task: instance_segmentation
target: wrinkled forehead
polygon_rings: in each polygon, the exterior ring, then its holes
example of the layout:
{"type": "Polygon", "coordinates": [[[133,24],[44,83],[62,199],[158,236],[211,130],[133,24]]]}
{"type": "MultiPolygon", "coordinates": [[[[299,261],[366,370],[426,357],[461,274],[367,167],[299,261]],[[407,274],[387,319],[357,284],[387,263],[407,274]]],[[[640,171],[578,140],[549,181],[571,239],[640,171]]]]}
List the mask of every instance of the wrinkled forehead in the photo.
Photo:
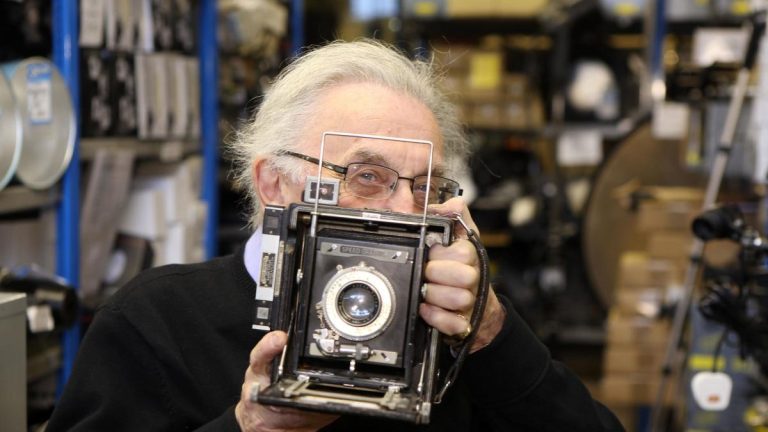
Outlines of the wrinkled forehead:
{"type": "MultiPolygon", "coordinates": [[[[302,147],[307,154],[318,156],[323,134],[330,131],[431,141],[434,146],[434,162],[440,164],[443,158],[442,138],[434,115],[424,103],[409,95],[377,84],[352,82],[340,84],[325,90],[314,103],[312,115],[303,127],[302,147]]],[[[369,159],[377,159],[396,169],[400,166],[407,166],[412,169],[426,170],[429,158],[429,146],[421,144],[357,137],[328,136],[325,143],[327,155],[326,160],[333,163],[358,162],[363,160],[350,160],[354,156],[364,156],[369,159]]]]}

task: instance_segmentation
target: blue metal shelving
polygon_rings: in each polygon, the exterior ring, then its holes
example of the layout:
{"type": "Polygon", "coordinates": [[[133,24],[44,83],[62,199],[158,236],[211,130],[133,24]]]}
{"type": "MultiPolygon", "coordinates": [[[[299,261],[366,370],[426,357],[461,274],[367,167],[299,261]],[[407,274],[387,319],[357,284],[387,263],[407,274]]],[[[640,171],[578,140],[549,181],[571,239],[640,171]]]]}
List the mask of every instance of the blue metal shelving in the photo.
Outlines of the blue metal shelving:
{"type": "MultiPolygon", "coordinates": [[[[74,153],[70,164],[61,181],[62,194],[57,209],[57,250],[56,257],[57,273],[73,285],[77,285],[79,281],[79,259],[80,255],[79,234],[79,180],[80,176],[79,157],[79,132],[76,125],[80,122],[75,122],[76,127],[74,153]]],[[[70,90],[75,116],[79,115],[79,77],[78,24],[78,0],[54,0],[52,5],[53,45],[53,59],[70,90]]],[[[73,327],[65,332],[62,343],[62,366],[57,389],[59,394],[70,375],[79,345],[80,335],[80,326],[76,323],[73,327]]]]}
{"type": "Polygon", "coordinates": [[[292,0],[290,8],[291,32],[291,47],[292,55],[296,56],[300,53],[302,48],[304,45],[304,0],[292,0]]]}
{"type": "Polygon", "coordinates": [[[216,0],[202,0],[200,4],[198,50],[200,66],[200,73],[201,133],[203,156],[203,168],[202,199],[208,203],[208,212],[204,236],[206,256],[210,258],[216,255],[218,238],[217,234],[218,220],[218,146],[219,142],[218,131],[218,58],[217,35],[217,17],[216,0]]]}
{"type": "MultiPolygon", "coordinates": [[[[200,31],[198,40],[200,68],[201,134],[204,162],[202,198],[208,203],[208,219],[205,229],[205,250],[208,258],[216,255],[216,228],[218,221],[217,167],[218,163],[218,60],[216,30],[217,15],[216,0],[202,0],[200,4],[199,25],[200,31]]],[[[79,280],[80,251],[79,236],[79,193],[80,171],[79,131],[78,130],[72,162],[61,180],[61,197],[57,210],[57,248],[56,253],[57,273],[75,286],[79,280]]],[[[76,117],[79,118],[79,69],[78,22],[79,0],[53,0],[52,6],[53,36],[53,59],[69,88],[76,117]]],[[[62,366],[59,378],[58,393],[62,391],[71,372],[80,342],[80,328],[77,324],[65,333],[62,342],[62,366]]]]}

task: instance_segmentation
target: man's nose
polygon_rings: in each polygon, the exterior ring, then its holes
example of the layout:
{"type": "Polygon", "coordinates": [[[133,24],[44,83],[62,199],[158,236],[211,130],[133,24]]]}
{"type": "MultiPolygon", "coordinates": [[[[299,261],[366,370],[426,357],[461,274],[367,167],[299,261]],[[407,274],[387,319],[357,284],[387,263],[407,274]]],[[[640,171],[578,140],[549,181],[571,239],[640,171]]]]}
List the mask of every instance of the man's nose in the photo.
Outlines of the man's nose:
{"type": "Polygon", "coordinates": [[[396,188],[384,204],[384,208],[395,212],[408,213],[417,213],[421,212],[423,203],[416,203],[409,180],[404,179],[400,179],[396,188]]]}

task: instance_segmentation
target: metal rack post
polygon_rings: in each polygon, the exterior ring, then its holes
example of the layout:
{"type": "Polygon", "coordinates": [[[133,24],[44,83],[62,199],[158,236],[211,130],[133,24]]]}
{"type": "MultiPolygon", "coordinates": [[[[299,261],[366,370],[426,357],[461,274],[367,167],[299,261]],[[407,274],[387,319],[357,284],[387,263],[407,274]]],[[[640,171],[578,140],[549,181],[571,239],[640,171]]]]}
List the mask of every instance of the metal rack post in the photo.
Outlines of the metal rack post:
{"type": "MultiPolygon", "coordinates": [[[[61,181],[62,194],[57,207],[57,234],[56,259],[57,273],[75,287],[79,285],[79,261],[80,255],[79,232],[79,180],[80,176],[79,157],[79,132],[76,125],[74,153],[71,162],[61,181]]],[[[60,71],[70,91],[75,116],[79,119],[79,93],[78,0],[54,0],[52,5],[53,47],[53,60],[60,71]]],[[[57,396],[61,394],[66,382],[70,376],[80,341],[80,329],[78,321],[63,334],[62,344],[62,362],[57,389],[57,396]]]]}
{"type": "Polygon", "coordinates": [[[291,25],[291,52],[293,56],[298,56],[304,44],[304,0],[292,0],[291,3],[290,15],[291,25]]]}
{"type": "Polygon", "coordinates": [[[207,202],[208,210],[204,238],[206,257],[211,258],[216,255],[218,238],[217,234],[218,222],[218,146],[219,142],[218,131],[218,74],[217,13],[216,0],[202,0],[200,4],[198,49],[200,69],[201,136],[202,141],[203,161],[202,199],[207,202]]]}

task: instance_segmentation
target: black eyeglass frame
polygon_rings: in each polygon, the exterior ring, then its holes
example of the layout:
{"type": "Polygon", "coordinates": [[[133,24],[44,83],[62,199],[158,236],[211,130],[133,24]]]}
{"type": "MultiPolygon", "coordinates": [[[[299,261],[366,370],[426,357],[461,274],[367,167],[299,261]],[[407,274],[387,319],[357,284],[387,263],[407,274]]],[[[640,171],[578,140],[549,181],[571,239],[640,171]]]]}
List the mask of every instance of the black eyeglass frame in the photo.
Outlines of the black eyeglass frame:
{"type": "MultiPolygon", "coordinates": [[[[352,162],[345,167],[325,161],[321,162],[323,167],[339,174],[344,175],[344,180],[346,180],[346,176],[349,170],[348,166],[354,164],[361,164],[381,167],[389,170],[397,174],[397,180],[408,180],[411,184],[411,191],[413,192],[413,187],[417,178],[426,177],[426,175],[422,175],[411,178],[400,176],[400,173],[390,167],[378,164],[366,162],[352,162]]],[[[284,155],[298,158],[314,164],[319,164],[321,161],[314,157],[291,151],[283,150],[277,154],[281,156],[284,155]]],[[[454,196],[461,196],[464,190],[460,188],[460,184],[455,180],[439,176],[432,175],[431,179],[441,179],[455,184],[456,186],[454,196]]],[[[397,181],[394,186],[390,188],[390,195],[394,192],[397,187],[397,181]]],[[[367,197],[360,197],[365,199],[367,197]]]]}

